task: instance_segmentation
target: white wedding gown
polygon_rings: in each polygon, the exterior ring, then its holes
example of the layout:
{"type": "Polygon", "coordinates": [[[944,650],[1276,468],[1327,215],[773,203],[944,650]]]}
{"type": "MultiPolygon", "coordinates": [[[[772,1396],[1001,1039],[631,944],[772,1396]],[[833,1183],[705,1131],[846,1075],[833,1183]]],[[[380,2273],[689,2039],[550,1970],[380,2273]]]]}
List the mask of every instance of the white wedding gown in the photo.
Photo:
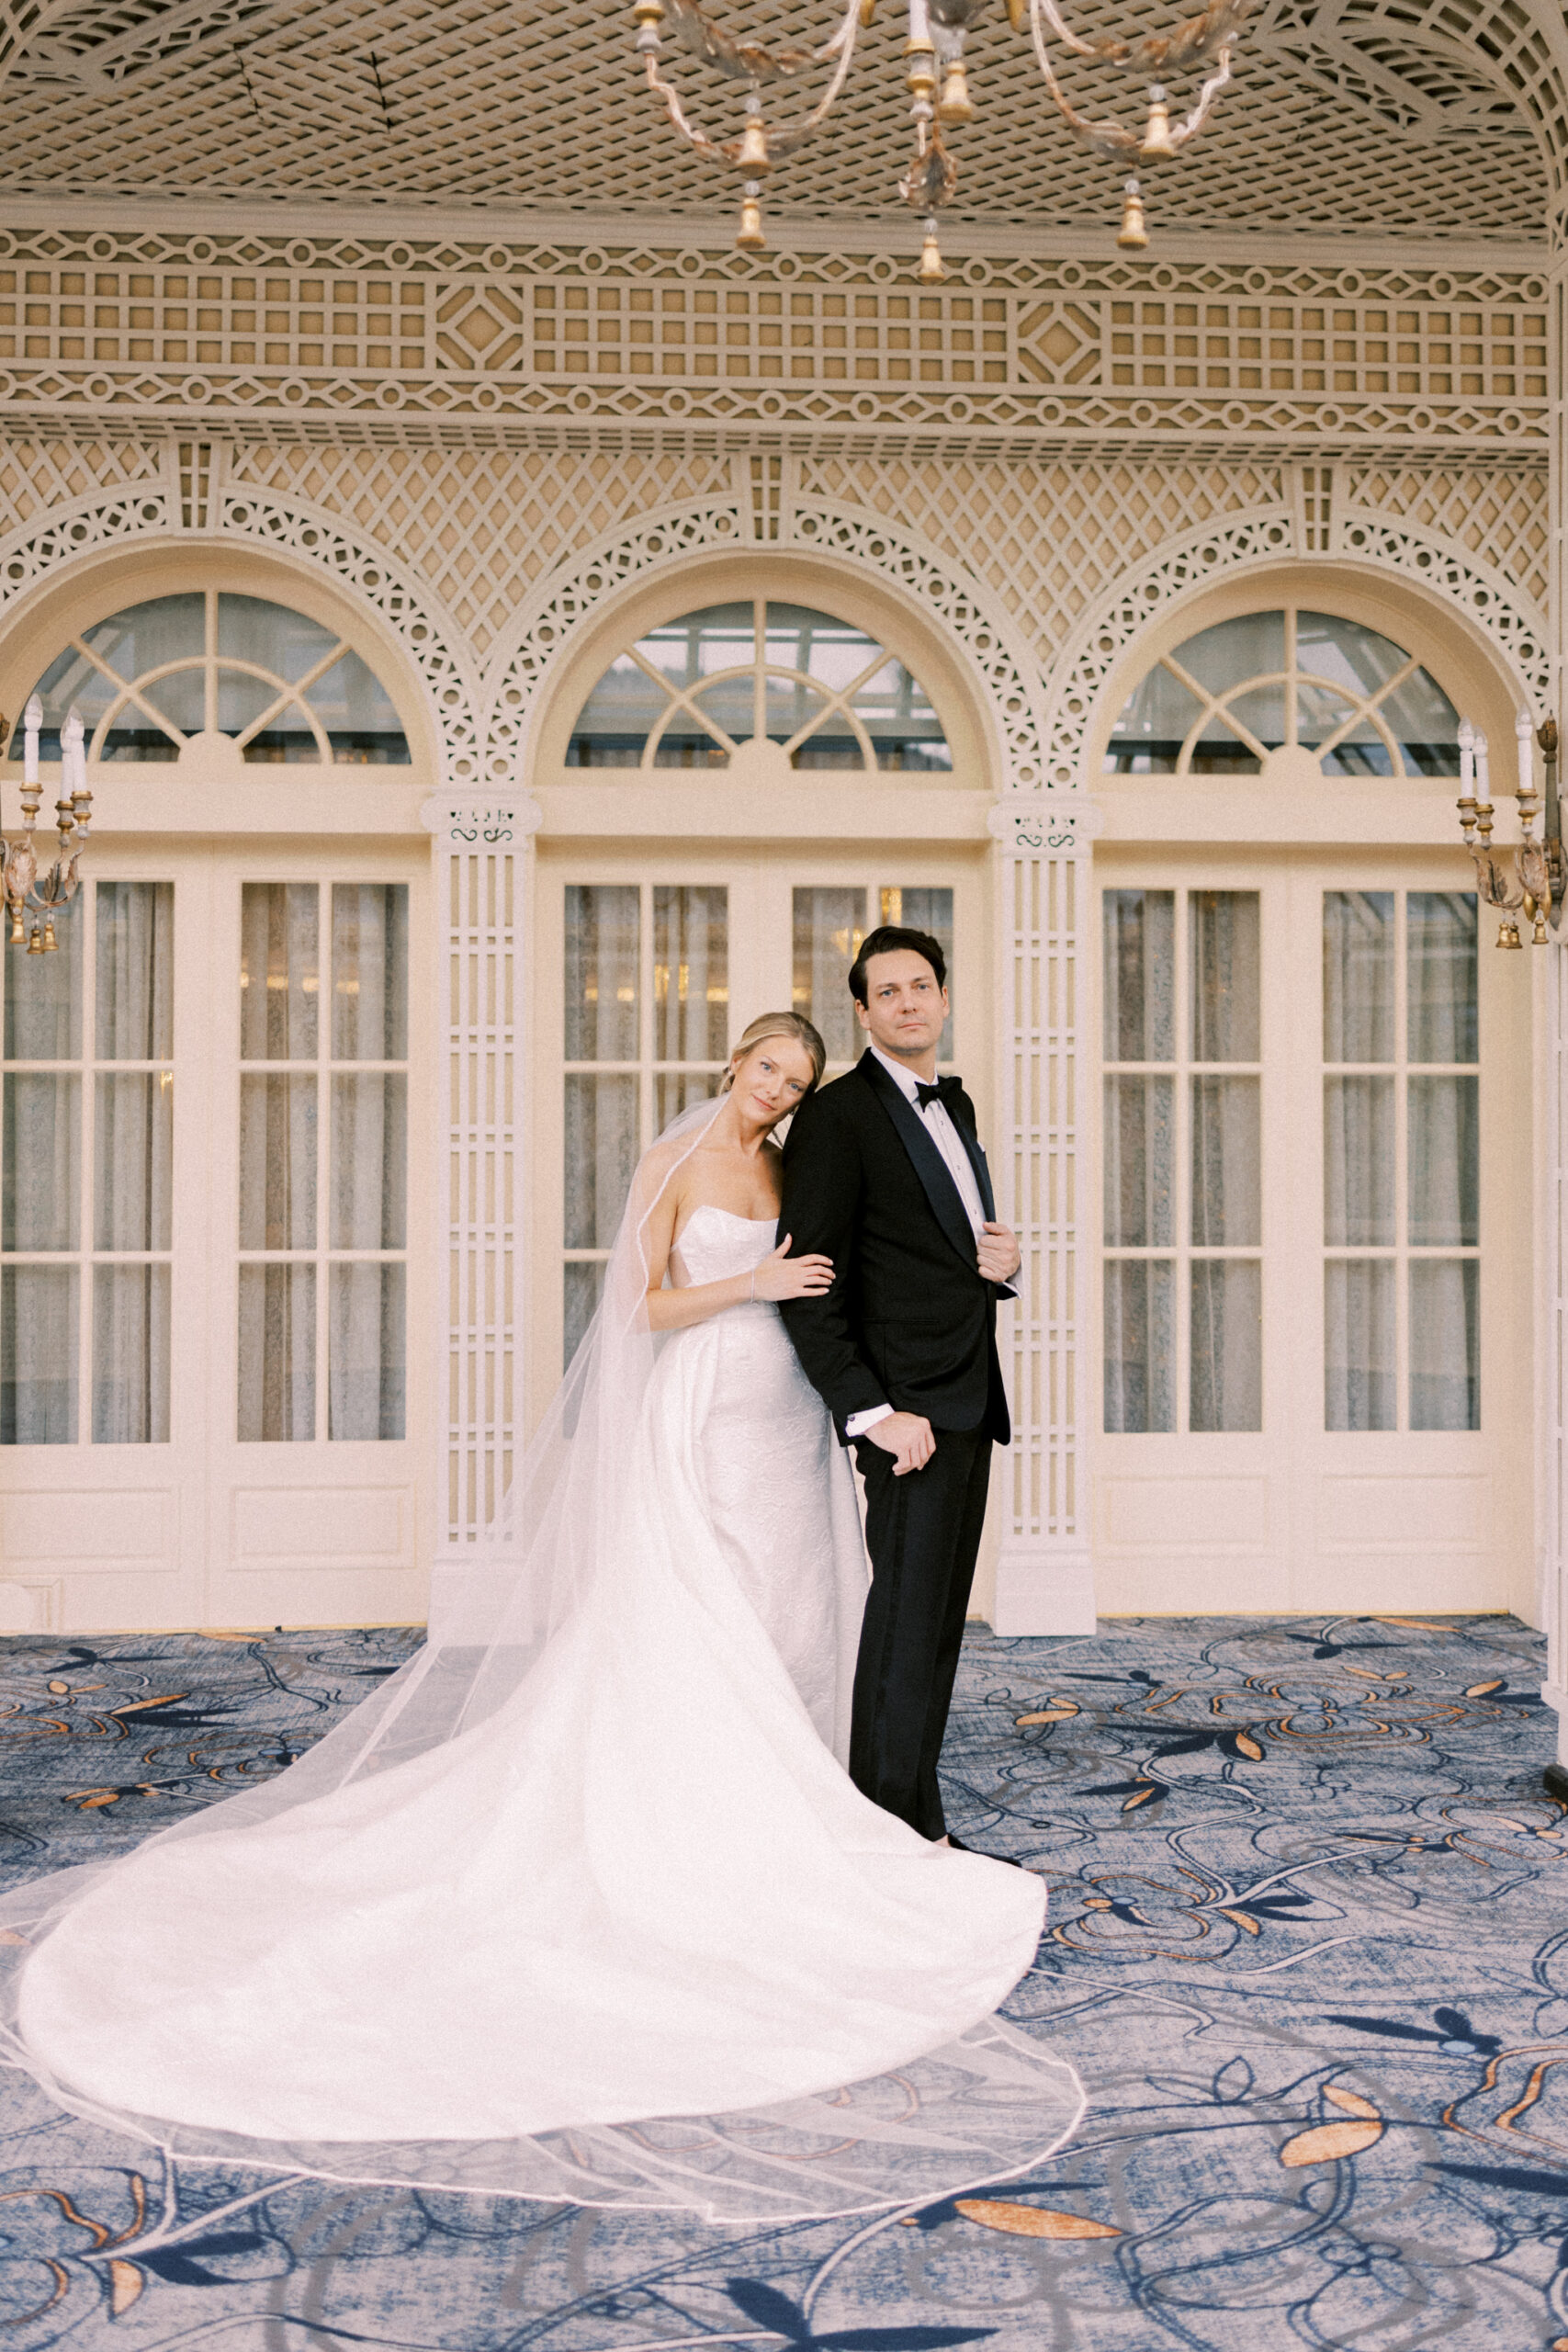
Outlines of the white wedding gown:
{"type": "MultiPolygon", "coordinates": [[[[25,1961],[17,2017],[26,2060],[88,2111],[172,2122],[198,2153],[202,2132],[240,2134],[269,2149],[499,2141],[640,2120],[763,2108],[887,2073],[979,2027],[1032,1962],[1043,1916],[1040,1877],[930,1844],[860,1795],[840,1766],[866,1571],[851,1473],[772,1306],[731,1309],[664,1340],[633,1431],[631,1569],[592,1587],[501,1712],[445,1745],[258,1822],[150,1843],[103,1872],[25,1961]]],[[[703,1206],[689,1219],[671,1268],[677,1283],[707,1281],[753,1266],[773,1248],[775,1227],[703,1206]]],[[[1057,2139],[1073,2102],[1057,2080],[1039,2114],[1032,2149],[1057,2139]]],[[[396,2166],[322,2163],[375,2178],[396,2166]]]]}

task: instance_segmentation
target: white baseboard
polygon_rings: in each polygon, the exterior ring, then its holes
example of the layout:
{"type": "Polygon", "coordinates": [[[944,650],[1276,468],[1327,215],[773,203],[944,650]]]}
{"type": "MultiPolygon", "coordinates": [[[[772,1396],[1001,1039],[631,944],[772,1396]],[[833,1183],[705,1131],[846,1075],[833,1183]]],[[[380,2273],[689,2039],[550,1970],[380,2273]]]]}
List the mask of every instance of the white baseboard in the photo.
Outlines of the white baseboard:
{"type": "Polygon", "coordinates": [[[999,1636],[1093,1635],[1097,1628],[1092,1564],[1087,1551],[1012,1552],[1004,1542],[997,1561],[994,1629],[999,1636]]]}

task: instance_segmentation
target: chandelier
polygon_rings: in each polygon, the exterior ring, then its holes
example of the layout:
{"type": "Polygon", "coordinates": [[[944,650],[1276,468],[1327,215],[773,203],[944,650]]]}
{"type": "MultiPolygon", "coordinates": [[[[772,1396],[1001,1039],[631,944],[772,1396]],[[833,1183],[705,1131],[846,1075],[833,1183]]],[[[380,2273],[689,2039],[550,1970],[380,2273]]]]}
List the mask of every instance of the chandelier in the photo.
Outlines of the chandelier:
{"type": "MultiPolygon", "coordinates": [[[[42,869],[33,836],[42,796],[39,774],[39,743],[43,717],[42,704],[35,694],[24,712],[24,738],[21,833],[0,841],[0,886],[10,919],[9,944],[27,944],[28,954],[54,952],[58,945],[52,916],[77,894],[80,854],[88,837],[92,797],[86,786],[83,720],[73,706],[62,730],[62,797],[55,805],[58,857],[42,869]],[[26,929],[26,915],[34,914],[30,935],[26,929]]],[[[0,717],[0,743],[6,740],[6,723],[0,717]]]]}
{"type": "Polygon", "coordinates": [[[1558,787],[1559,728],[1555,718],[1547,718],[1538,729],[1528,713],[1520,711],[1515,725],[1518,757],[1517,798],[1522,838],[1515,848],[1494,848],[1492,841],[1495,812],[1491,799],[1487,738],[1466,718],[1459,728],[1461,792],[1458,805],[1462,837],[1474,864],[1481,899],[1499,910],[1501,920],[1496,945],[1506,949],[1520,949],[1519,915],[1531,924],[1532,944],[1544,944],[1562,922],[1565,877],[1558,787]],[[1538,745],[1543,757],[1544,794],[1536,792],[1532,752],[1538,745]],[[1534,827],[1544,812],[1543,837],[1538,841],[1534,827]]]}
{"type": "MultiPolygon", "coordinates": [[[[634,0],[637,50],[645,59],[649,83],[680,137],[701,157],[739,175],[742,191],[738,247],[762,249],[761,197],[764,175],[804,144],[829,114],[852,71],[858,32],[871,24],[876,0],[850,0],[835,33],[814,50],[770,49],[733,40],[695,0],[634,0]],[[745,89],[745,129],[739,138],[711,138],[695,125],[661,67],[664,28],[694,60],[745,89]],[[768,119],[763,90],[784,97],[791,82],[818,76],[816,98],[788,119],[768,119]]],[[[1174,156],[1201,130],[1231,74],[1232,49],[1253,0],[1216,0],[1168,33],[1125,39],[1103,33],[1084,39],[1068,27],[1055,0],[1005,0],[1012,32],[1029,35],[1051,101],[1074,135],[1096,152],[1128,168],[1118,246],[1141,251],[1148,242],[1139,166],[1174,156]],[[1054,60],[1053,41],[1066,56],[1116,69],[1146,85],[1146,109],[1140,123],[1088,116],[1070,102],[1054,60]],[[1197,80],[1190,110],[1173,119],[1168,84],[1197,80]]],[[[974,119],[964,62],[964,40],[981,14],[982,0],[908,0],[906,64],[914,148],[897,191],[925,220],[919,277],[928,283],[943,278],[937,216],[954,193],[958,166],[943,134],[974,119]]]]}

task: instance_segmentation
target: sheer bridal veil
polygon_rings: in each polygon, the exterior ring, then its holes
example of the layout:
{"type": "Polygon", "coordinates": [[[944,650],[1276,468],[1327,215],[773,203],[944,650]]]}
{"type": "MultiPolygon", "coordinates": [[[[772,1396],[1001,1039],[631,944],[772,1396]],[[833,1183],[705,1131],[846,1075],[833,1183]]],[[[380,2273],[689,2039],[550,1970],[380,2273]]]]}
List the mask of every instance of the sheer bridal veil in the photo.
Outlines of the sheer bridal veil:
{"type": "MultiPolygon", "coordinates": [[[[0,2060],[32,2074],[62,2107],[155,2143],[177,2157],[364,2182],[497,2192],[584,2203],[686,2210],[714,2221],[743,2222],[916,2205],[1014,2173],[1043,2157],[1070,2132],[1082,2106],[1076,2076],[1025,2035],[992,2018],[896,2071],[751,2109],[480,2137],[266,2136],[131,2110],[62,2078],[29,2031],[27,1972],[34,1954],[47,1982],[44,1940],[63,1926],[62,1951],[87,1907],[100,1976],[66,1973],[108,2016],[155,2001],[136,1967],[134,1930],[116,1948],[112,1917],[132,1919],[162,1867],[197,1893],[185,1898],[184,1942],[202,1941],[201,1963],[221,1985],[233,1911],[199,1907],[203,1871],[241,1857],[304,1832],[348,1853],[354,1838],[393,1820],[409,1792],[448,1774],[485,1792],[467,1763],[488,1734],[488,1766],[503,1784],[514,1752],[529,1763],[529,1730],[560,1686],[574,1640],[615,1608],[647,1551],[649,1503],[637,1490],[635,1443],[660,1344],[646,1328],[649,1217],[721,1105],[709,1100],[682,1114],[643,1157],[607,1267],[600,1306],[552,1404],[518,1464],[494,1532],[434,1577],[428,1639],[420,1653],[286,1771],[157,1833],[127,1855],[86,1863],[11,1889],[0,1901],[0,2060]]],[[[529,1853],[500,1857],[521,1939],[548,1944],[558,1929],[545,1893],[530,1899],[529,1853]]],[[[593,1761],[569,1752],[543,1759],[562,1788],[570,1849],[573,1776],[593,1761]]],[[[288,1900],[276,1899],[277,1939],[301,1933],[288,1900]]],[[[333,1898],[352,1926],[356,1895],[347,1883],[333,1898]]],[[[524,2004],[508,2021],[525,2045],[530,2022],[524,2004]]],[[[913,1952],[908,1966],[942,1968],[942,1955],[913,1952]]],[[[378,1999],[374,1970],[362,1988],[367,2008],[378,1999]]],[[[252,1947],[270,1930],[245,1919],[252,1947]]]]}

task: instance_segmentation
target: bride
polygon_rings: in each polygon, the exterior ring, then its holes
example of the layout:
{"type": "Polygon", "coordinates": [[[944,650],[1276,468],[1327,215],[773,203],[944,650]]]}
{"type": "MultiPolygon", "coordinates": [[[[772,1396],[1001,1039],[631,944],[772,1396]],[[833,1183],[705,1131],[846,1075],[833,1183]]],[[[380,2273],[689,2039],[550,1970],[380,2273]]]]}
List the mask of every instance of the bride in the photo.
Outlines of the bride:
{"type": "Polygon", "coordinates": [[[821,1080],[825,1049],[808,1022],[776,1012],[746,1029],[721,1094],[677,1118],[637,1167],[596,1317],[517,1476],[497,1541],[436,1578],[423,1652],[284,1775],[153,1836],[125,1859],[57,1873],[0,1902],[8,1996],[3,2052],[73,2110],[155,2140],[176,2156],[376,2180],[697,2211],[716,2221],[837,2213],[947,2195],[1034,2163],[1070,2131],[1082,2103],[1071,2071],[991,2013],[1032,1962],[1045,1905],[1038,1877],[930,1842],[859,1794],[843,1770],[853,1659],[867,1577],[852,1473],[777,1317],[776,1302],[825,1290],[833,1270],[776,1235],[782,1159],[773,1132],[821,1080]]]}

